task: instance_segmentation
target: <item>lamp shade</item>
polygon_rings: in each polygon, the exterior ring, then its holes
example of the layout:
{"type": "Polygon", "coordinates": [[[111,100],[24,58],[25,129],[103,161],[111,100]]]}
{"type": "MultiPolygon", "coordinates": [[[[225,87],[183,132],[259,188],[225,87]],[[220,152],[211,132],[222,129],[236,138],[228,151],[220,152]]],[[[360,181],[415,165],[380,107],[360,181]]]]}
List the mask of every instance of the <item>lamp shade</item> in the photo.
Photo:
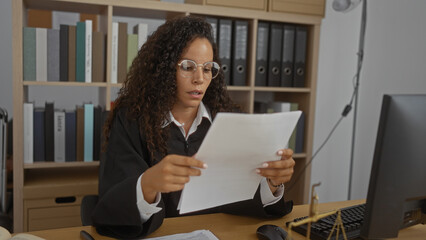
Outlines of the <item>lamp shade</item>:
{"type": "Polygon", "coordinates": [[[361,1],[362,0],[335,0],[332,2],[332,6],[335,11],[340,12],[348,12],[355,8],[361,1]]]}

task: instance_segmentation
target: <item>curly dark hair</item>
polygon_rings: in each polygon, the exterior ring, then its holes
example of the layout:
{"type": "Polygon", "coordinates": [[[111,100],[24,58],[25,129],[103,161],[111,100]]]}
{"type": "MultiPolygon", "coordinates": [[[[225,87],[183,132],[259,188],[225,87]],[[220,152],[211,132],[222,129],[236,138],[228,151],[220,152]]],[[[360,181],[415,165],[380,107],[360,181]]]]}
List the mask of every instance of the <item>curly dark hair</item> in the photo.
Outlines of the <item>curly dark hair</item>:
{"type": "MultiPolygon", "coordinates": [[[[216,45],[213,40],[211,25],[202,18],[194,16],[185,16],[168,20],[153,33],[139,51],[130,68],[126,78],[104,127],[105,138],[104,151],[108,143],[109,135],[115,117],[119,109],[126,109],[126,118],[139,122],[139,130],[145,134],[150,155],[153,162],[156,151],[162,155],[167,154],[166,142],[168,138],[168,129],[162,127],[164,120],[168,118],[168,114],[176,102],[176,77],[177,65],[183,52],[195,38],[205,38],[212,44],[214,60],[220,64],[216,45]]],[[[229,112],[238,108],[231,100],[227,92],[223,73],[220,71],[219,75],[211,82],[202,101],[210,109],[213,119],[218,112],[229,112]]]]}

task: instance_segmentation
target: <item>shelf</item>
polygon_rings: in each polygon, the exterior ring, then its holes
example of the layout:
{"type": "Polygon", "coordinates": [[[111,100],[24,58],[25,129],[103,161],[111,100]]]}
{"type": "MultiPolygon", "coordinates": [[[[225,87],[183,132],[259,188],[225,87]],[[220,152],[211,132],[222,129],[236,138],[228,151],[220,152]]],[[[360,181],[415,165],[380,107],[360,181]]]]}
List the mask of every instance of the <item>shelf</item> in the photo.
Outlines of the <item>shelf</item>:
{"type": "Polygon", "coordinates": [[[99,166],[99,161],[95,161],[91,162],[65,162],[61,163],[57,162],[43,162],[28,164],[24,164],[24,169],[39,169],[58,168],[65,168],[84,167],[99,166]]]}
{"type": "Polygon", "coordinates": [[[107,83],[103,82],[94,82],[90,83],[80,82],[63,82],[59,81],[55,82],[47,82],[27,81],[23,81],[23,85],[26,86],[70,86],[87,87],[85,86],[92,87],[107,87],[107,83]]]}
{"type": "Polygon", "coordinates": [[[267,92],[285,92],[302,93],[310,93],[311,91],[311,89],[309,88],[298,88],[286,87],[288,88],[280,87],[254,87],[254,90],[257,91],[262,92],[260,91],[267,92]]]}

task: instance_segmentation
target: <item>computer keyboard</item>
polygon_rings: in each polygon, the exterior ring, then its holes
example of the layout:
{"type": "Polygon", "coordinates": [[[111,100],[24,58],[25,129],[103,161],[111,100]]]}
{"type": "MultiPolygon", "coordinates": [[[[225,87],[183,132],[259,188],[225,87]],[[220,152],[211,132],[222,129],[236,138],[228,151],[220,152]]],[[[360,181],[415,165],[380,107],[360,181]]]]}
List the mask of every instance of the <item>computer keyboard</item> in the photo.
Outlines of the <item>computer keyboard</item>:
{"type": "MultiPolygon", "coordinates": [[[[361,204],[348,207],[341,209],[341,216],[347,238],[348,239],[352,239],[360,237],[361,228],[363,221],[365,208],[365,204],[361,204]]],[[[327,217],[320,219],[316,222],[311,223],[311,240],[320,240],[327,239],[332,229],[338,214],[334,214],[327,217]]],[[[295,227],[293,227],[292,230],[306,236],[307,228],[307,224],[306,224],[295,227]]],[[[334,230],[331,240],[336,240],[336,230],[334,230]]],[[[294,219],[294,223],[295,222],[302,220],[309,216],[304,217],[294,219]]],[[[344,240],[343,236],[340,231],[338,240],[344,240]]],[[[287,222],[287,227],[290,223],[292,222],[287,222]]]]}

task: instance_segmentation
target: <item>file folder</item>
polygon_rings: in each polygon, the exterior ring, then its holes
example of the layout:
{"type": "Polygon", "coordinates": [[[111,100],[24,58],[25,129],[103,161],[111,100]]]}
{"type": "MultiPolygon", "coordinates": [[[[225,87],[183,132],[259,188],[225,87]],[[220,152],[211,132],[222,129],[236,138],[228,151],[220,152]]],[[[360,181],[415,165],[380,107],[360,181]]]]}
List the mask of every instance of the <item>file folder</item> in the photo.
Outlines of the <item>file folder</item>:
{"type": "Polygon", "coordinates": [[[263,22],[259,22],[258,25],[257,33],[256,56],[256,67],[255,82],[255,86],[267,86],[267,73],[268,53],[269,31],[269,23],[263,22]]]}
{"type": "Polygon", "coordinates": [[[218,26],[218,19],[216,18],[211,17],[207,17],[206,20],[211,25],[212,29],[212,34],[214,42],[217,44],[218,26]]]}
{"type": "Polygon", "coordinates": [[[281,61],[283,28],[281,24],[272,23],[270,29],[269,53],[268,72],[268,86],[281,86],[281,61]]]}
{"type": "Polygon", "coordinates": [[[235,20],[233,26],[233,47],[232,70],[232,79],[231,84],[237,86],[242,86],[246,85],[247,71],[247,58],[248,36],[248,21],[240,20],[235,20]]]}
{"type": "Polygon", "coordinates": [[[293,87],[305,87],[305,77],[306,59],[307,37],[307,27],[303,26],[296,26],[295,47],[294,69],[294,71],[293,87]]]}
{"type": "Polygon", "coordinates": [[[223,72],[226,84],[228,85],[230,84],[231,72],[231,52],[232,24],[232,20],[226,19],[219,19],[218,45],[219,49],[219,58],[221,63],[221,67],[223,72]]]}
{"type": "Polygon", "coordinates": [[[281,72],[281,86],[284,87],[292,87],[293,83],[293,70],[294,66],[293,62],[294,56],[294,45],[295,31],[295,27],[292,25],[285,24],[283,28],[283,42],[281,72]]]}

